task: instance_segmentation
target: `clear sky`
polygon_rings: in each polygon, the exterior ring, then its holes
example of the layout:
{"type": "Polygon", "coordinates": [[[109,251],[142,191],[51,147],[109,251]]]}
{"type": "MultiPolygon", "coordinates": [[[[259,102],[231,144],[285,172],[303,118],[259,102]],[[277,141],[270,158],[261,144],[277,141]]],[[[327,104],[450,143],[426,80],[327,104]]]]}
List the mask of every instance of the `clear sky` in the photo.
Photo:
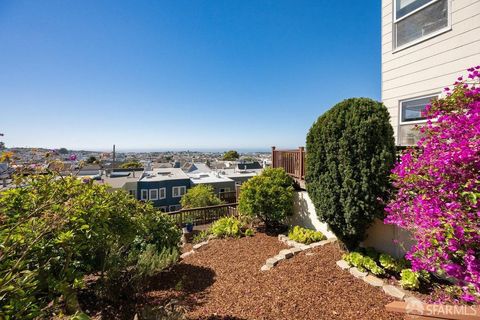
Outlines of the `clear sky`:
{"type": "Polygon", "coordinates": [[[362,96],[380,99],[381,1],[283,0],[186,0],[158,1],[46,0],[40,1],[0,0],[0,128],[7,146],[58,147],[96,149],[108,149],[115,143],[118,149],[153,149],[236,148],[267,149],[271,146],[296,147],[305,144],[306,133],[316,118],[336,103],[348,97],[362,96]]]}

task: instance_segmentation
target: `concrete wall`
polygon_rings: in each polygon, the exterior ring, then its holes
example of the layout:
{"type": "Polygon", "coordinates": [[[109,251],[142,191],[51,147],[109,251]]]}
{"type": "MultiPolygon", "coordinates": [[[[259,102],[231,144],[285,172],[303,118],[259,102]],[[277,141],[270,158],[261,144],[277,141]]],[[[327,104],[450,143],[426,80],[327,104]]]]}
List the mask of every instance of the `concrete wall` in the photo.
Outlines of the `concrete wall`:
{"type": "Polygon", "coordinates": [[[480,0],[450,0],[451,29],[438,35],[401,50],[394,51],[393,42],[393,0],[382,0],[382,100],[390,112],[392,124],[394,128],[396,139],[399,128],[399,101],[417,97],[440,93],[444,87],[452,85],[458,75],[465,74],[467,68],[478,65],[480,60],[480,0]]]}
{"type": "Polygon", "coordinates": [[[288,223],[293,226],[294,225],[298,225],[307,228],[316,230],[321,232],[328,238],[334,238],[335,236],[330,230],[327,224],[319,221],[316,214],[315,208],[307,192],[305,191],[295,192],[294,211],[293,216],[289,218],[288,223]]]}
{"type": "MultiPolygon", "coordinates": [[[[393,225],[385,225],[382,221],[377,219],[371,227],[367,231],[367,239],[360,245],[367,247],[373,247],[382,252],[388,253],[396,257],[403,257],[413,243],[409,234],[403,230],[393,225]]],[[[303,227],[312,229],[323,232],[329,238],[336,237],[329,228],[327,224],[320,221],[317,217],[315,208],[307,192],[303,191],[301,192],[295,192],[294,215],[287,220],[290,225],[299,225],[303,227]]]]}
{"type": "Polygon", "coordinates": [[[409,233],[393,225],[385,225],[382,221],[377,219],[371,227],[367,231],[367,238],[361,245],[365,247],[373,247],[382,252],[388,253],[396,257],[403,257],[413,244],[414,243],[409,233]]]}

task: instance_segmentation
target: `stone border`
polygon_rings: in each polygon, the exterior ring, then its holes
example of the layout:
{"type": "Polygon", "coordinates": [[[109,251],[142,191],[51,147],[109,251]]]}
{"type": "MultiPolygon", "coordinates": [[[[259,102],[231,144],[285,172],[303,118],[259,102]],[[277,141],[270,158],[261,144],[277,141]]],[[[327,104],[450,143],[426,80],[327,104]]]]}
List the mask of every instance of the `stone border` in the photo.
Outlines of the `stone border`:
{"type": "Polygon", "coordinates": [[[336,262],[337,266],[342,269],[348,271],[355,277],[362,280],[368,284],[372,286],[381,288],[386,294],[400,300],[411,303],[422,303],[419,299],[415,297],[408,292],[399,287],[385,283],[381,278],[379,278],[372,274],[367,272],[363,272],[359,270],[355,267],[351,267],[348,262],[342,259],[336,262]]]}
{"type": "Polygon", "coordinates": [[[260,271],[267,271],[271,269],[275,266],[280,262],[284,260],[289,259],[301,252],[310,249],[332,243],[336,241],[336,238],[332,238],[313,243],[309,245],[302,244],[289,239],[286,235],[280,234],[278,237],[279,240],[292,248],[281,250],[277,255],[266,260],[265,264],[261,267],[260,271]]]}
{"type": "Polygon", "coordinates": [[[210,240],[216,239],[216,237],[212,235],[210,235],[207,240],[194,245],[193,246],[192,250],[191,250],[180,255],[180,259],[183,259],[195,253],[195,251],[197,251],[202,247],[208,244],[210,240]]]}

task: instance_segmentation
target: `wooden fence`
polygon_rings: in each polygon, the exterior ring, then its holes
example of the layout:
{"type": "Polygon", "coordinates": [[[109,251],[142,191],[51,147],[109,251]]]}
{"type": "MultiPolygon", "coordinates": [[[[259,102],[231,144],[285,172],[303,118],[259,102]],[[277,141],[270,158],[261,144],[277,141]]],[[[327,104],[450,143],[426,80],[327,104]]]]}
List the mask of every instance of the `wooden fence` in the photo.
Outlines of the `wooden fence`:
{"type": "Polygon", "coordinates": [[[168,213],[175,221],[179,226],[184,226],[185,222],[190,222],[194,225],[201,225],[210,223],[215,221],[222,217],[229,216],[238,216],[238,211],[237,209],[238,203],[228,203],[230,204],[225,204],[213,206],[196,208],[182,209],[178,211],[170,212],[168,213]]]}
{"type": "Polygon", "coordinates": [[[295,150],[276,150],[276,147],[272,147],[272,167],[277,168],[281,167],[291,176],[295,179],[304,180],[305,176],[305,151],[304,147],[300,147],[295,150]]]}

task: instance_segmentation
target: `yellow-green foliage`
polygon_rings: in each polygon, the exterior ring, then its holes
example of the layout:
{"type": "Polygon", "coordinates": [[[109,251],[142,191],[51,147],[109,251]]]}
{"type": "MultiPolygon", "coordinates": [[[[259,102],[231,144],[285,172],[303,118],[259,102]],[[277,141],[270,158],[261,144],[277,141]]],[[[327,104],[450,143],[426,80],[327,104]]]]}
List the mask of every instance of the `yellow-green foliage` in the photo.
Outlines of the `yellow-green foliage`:
{"type": "Polygon", "coordinates": [[[308,244],[326,239],[326,238],[321,232],[309,229],[303,228],[299,226],[294,226],[290,231],[288,235],[289,239],[300,243],[308,244]]]}
{"type": "Polygon", "coordinates": [[[218,220],[212,224],[210,231],[212,234],[218,237],[239,237],[243,234],[241,229],[243,225],[240,220],[234,217],[225,217],[218,220]]]}
{"type": "Polygon", "coordinates": [[[403,269],[400,274],[401,278],[400,282],[401,286],[405,289],[414,290],[419,288],[420,284],[420,274],[410,269],[403,269]]]}

